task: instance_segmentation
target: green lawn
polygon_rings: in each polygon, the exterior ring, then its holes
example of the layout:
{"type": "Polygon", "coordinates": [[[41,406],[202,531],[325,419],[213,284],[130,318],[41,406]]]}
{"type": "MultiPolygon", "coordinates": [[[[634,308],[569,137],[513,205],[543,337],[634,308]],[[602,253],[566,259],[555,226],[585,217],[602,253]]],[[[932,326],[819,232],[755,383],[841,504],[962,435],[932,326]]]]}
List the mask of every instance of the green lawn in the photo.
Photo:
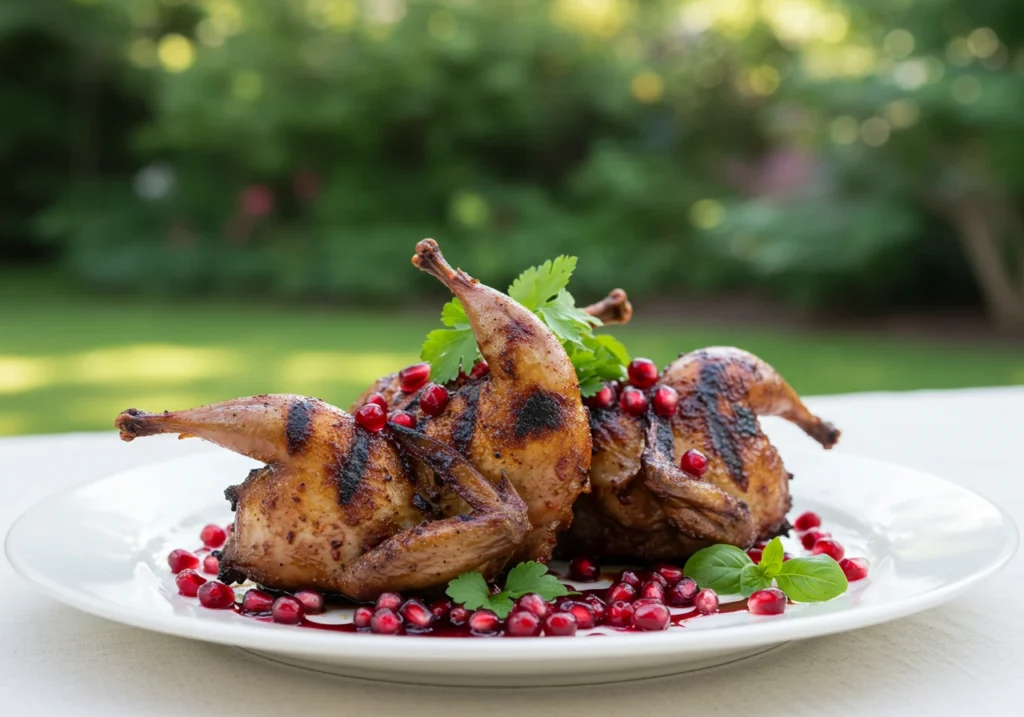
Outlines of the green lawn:
{"type": "MultiPolygon", "coordinates": [[[[172,304],[168,301],[87,297],[52,291],[24,277],[0,277],[0,435],[110,428],[115,414],[130,405],[149,410],[176,409],[236,396],[265,392],[291,392],[315,395],[345,407],[373,378],[417,360],[418,346],[429,329],[437,325],[434,312],[419,314],[381,313],[293,307],[282,308],[218,301],[172,304]]],[[[1014,347],[946,345],[842,333],[803,333],[761,328],[687,326],[686,320],[645,322],[639,305],[636,323],[614,330],[634,354],[665,363],[679,353],[704,345],[727,344],[739,345],[767,359],[803,394],[880,390],[1024,384],[1024,351],[1014,347]]]]}

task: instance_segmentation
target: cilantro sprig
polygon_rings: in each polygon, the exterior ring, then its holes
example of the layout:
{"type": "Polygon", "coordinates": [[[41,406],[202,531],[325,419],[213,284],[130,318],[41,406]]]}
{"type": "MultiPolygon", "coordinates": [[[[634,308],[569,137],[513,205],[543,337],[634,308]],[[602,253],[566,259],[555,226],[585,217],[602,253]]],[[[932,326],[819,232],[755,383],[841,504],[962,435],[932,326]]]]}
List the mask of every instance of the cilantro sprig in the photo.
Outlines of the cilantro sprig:
{"type": "MultiPolygon", "coordinates": [[[[601,321],[576,307],[574,298],[566,288],[577,265],[577,258],[563,255],[526,270],[509,286],[508,295],[540,318],[561,342],[574,366],[583,396],[590,396],[599,391],[605,381],[624,379],[630,358],[623,344],[608,334],[595,335],[593,329],[602,325],[601,321]]],[[[431,377],[435,382],[444,383],[455,379],[462,368],[471,366],[480,356],[476,340],[463,307],[457,298],[447,303],[442,310],[442,322],[447,328],[434,330],[429,333],[421,351],[421,358],[431,364],[431,377]]]]}
{"type": "Polygon", "coordinates": [[[547,566],[534,561],[519,563],[508,573],[504,589],[500,592],[492,595],[488,585],[481,573],[475,571],[463,573],[449,582],[446,593],[453,601],[471,610],[482,608],[490,609],[503,619],[512,611],[515,600],[529,593],[536,593],[547,601],[574,593],[566,588],[555,576],[549,574],[547,566]]]}
{"type": "Polygon", "coordinates": [[[691,556],[684,567],[684,574],[694,579],[700,588],[710,588],[722,594],[740,594],[747,597],[759,590],[770,587],[775,583],[789,598],[797,602],[822,602],[843,594],[848,588],[847,578],[837,562],[826,554],[784,561],[783,547],[779,538],[775,538],[764,548],[760,563],[755,564],[744,551],[734,546],[719,544],[701,550],[691,556]]]}

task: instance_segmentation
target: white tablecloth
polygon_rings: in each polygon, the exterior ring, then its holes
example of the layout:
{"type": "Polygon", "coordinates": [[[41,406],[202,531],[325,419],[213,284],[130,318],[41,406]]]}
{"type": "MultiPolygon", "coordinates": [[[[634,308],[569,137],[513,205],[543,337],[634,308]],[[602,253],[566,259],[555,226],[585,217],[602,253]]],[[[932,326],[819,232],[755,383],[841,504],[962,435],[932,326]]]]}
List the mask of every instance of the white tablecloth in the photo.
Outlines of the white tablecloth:
{"type": "MultiPolygon", "coordinates": [[[[646,714],[709,716],[716,715],[1022,715],[1024,710],[1024,567],[1019,557],[972,594],[922,614],[874,628],[797,643],[753,661],[692,675],[602,686],[516,690],[434,688],[376,683],[323,676],[264,663],[234,650],[133,629],[76,612],[34,592],[3,560],[0,570],[0,715],[143,715],[248,714],[503,715],[646,714]]],[[[819,397],[808,402],[844,430],[839,449],[925,469],[974,489],[1004,507],[1024,527],[1024,388],[819,397]]],[[[53,492],[122,469],[207,448],[198,442],[159,438],[123,445],[113,432],[0,439],[0,528],[4,533],[21,511],[53,492]]],[[[770,431],[792,431],[790,426],[771,422],[770,431]]]]}

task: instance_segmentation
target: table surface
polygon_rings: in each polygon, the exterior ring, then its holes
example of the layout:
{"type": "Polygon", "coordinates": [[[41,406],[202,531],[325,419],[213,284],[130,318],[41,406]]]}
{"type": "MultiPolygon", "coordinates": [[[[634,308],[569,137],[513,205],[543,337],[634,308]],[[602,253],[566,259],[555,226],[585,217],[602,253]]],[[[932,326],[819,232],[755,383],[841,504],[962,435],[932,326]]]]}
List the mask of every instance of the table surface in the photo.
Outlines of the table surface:
{"type": "MultiPolygon", "coordinates": [[[[324,676],[265,663],[231,648],[150,633],[82,614],[34,592],[3,559],[0,575],[0,714],[130,715],[231,714],[400,714],[487,715],[545,713],[561,717],[594,713],[724,715],[752,714],[907,715],[1022,714],[1019,683],[1024,662],[1024,567],[1019,557],[973,592],[950,603],[899,621],[858,631],[796,643],[761,658],[696,674],[601,686],[525,689],[459,689],[396,685],[324,676]]],[[[1024,526],[1024,470],[1021,466],[1021,444],[1024,439],[1024,388],[823,396],[808,400],[811,408],[844,430],[838,450],[900,463],[938,474],[989,497],[1024,526]]],[[[37,501],[61,489],[135,466],[208,449],[200,442],[161,437],[124,445],[113,432],[0,439],[0,475],[7,491],[0,503],[0,530],[5,534],[16,517],[37,501]]],[[[774,418],[765,423],[773,435],[796,430],[774,418]]]]}

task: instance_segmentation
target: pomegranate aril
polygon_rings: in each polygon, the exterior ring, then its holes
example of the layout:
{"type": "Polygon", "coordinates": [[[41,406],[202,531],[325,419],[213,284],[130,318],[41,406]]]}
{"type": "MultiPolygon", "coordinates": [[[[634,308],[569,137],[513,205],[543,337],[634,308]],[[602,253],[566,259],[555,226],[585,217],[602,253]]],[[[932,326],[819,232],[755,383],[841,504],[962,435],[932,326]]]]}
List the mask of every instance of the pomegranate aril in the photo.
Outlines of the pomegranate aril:
{"type": "Polygon", "coordinates": [[[490,636],[495,635],[500,631],[501,621],[493,611],[485,609],[477,609],[468,617],[468,624],[472,633],[479,636],[490,636]]]}
{"type": "Polygon", "coordinates": [[[448,405],[449,401],[449,392],[442,386],[435,384],[429,384],[420,395],[419,404],[422,411],[429,416],[437,416],[444,412],[448,405]]]}
{"type": "Polygon", "coordinates": [[[380,608],[375,611],[372,616],[370,622],[370,630],[375,634],[393,635],[399,633],[402,628],[402,620],[394,611],[388,608],[380,608]]]}
{"type": "Polygon", "coordinates": [[[690,449],[685,452],[682,457],[680,463],[680,468],[684,471],[699,478],[703,476],[707,469],[708,465],[708,459],[701,451],[694,449],[690,449]]]}
{"type": "Polygon", "coordinates": [[[235,601],[235,595],[233,590],[223,583],[216,581],[209,581],[200,586],[197,595],[201,604],[205,607],[213,609],[223,609],[231,607],[235,601]]]}
{"type": "Polygon", "coordinates": [[[388,418],[390,423],[410,429],[414,429],[416,426],[416,418],[408,412],[399,410],[392,412],[388,418]]]}
{"type": "Polygon", "coordinates": [[[801,536],[801,543],[806,550],[812,550],[814,545],[818,540],[831,537],[831,533],[813,529],[801,536]]]}
{"type": "Polygon", "coordinates": [[[274,602],[274,597],[265,592],[255,589],[250,589],[244,594],[242,602],[242,610],[248,613],[262,614],[271,612],[274,602]]]}
{"type": "Polygon", "coordinates": [[[705,589],[698,592],[694,599],[693,603],[698,612],[704,615],[709,615],[718,611],[719,605],[719,599],[716,592],[711,589],[705,589]]]}
{"type": "Polygon", "coordinates": [[[304,614],[318,614],[324,611],[325,603],[324,597],[321,593],[311,590],[306,589],[295,592],[294,597],[302,604],[303,608],[304,614]]]}
{"type": "Polygon", "coordinates": [[[644,358],[636,358],[631,361],[627,368],[630,383],[634,386],[643,389],[649,388],[657,382],[659,373],[656,365],[651,360],[644,358]]]}
{"type": "Polygon", "coordinates": [[[378,597],[375,604],[375,609],[389,609],[395,612],[397,612],[403,602],[402,596],[397,593],[391,592],[385,592],[378,597]]]}
{"type": "Polygon", "coordinates": [[[678,583],[683,577],[683,573],[682,569],[674,565],[666,564],[660,564],[655,569],[655,573],[661,576],[667,582],[667,586],[672,586],[678,583]]]}
{"type": "Polygon", "coordinates": [[[453,602],[449,599],[442,599],[432,602],[429,608],[434,617],[438,620],[443,620],[447,618],[453,606],[453,602]]]}
{"type": "Polygon", "coordinates": [[[213,524],[208,524],[201,530],[200,537],[203,543],[208,547],[216,549],[221,547],[225,542],[227,537],[227,533],[221,526],[213,524]]]}
{"type": "Polygon", "coordinates": [[[678,409],[678,403],[679,397],[676,390],[668,386],[660,386],[655,390],[651,404],[656,415],[667,418],[675,415],[678,409]]]}
{"type": "Polygon", "coordinates": [[[353,625],[358,629],[365,630],[370,629],[371,621],[374,614],[374,609],[367,606],[358,606],[353,613],[353,625]]]}
{"type": "Polygon", "coordinates": [[[668,587],[668,582],[666,578],[659,573],[655,571],[651,571],[647,573],[647,576],[645,582],[655,582],[659,583],[663,587],[668,587]]]}
{"type": "Polygon", "coordinates": [[[787,602],[787,597],[784,592],[776,588],[768,588],[757,591],[750,595],[747,601],[748,611],[755,614],[766,615],[771,615],[780,614],[785,611],[787,602]]]}
{"type": "Polygon", "coordinates": [[[692,605],[699,589],[696,583],[692,578],[684,577],[675,585],[670,588],[666,595],[666,601],[669,605],[681,607],[692,605]]]}
{"type": "Polygon", "coordinates": [[[423,632],[429,630],[432,626],[435,620],[433,613],[418,599],[409,599],[400,608],[399,613],[403,619],[407,631],[412,632],[423,632]]]}
{"type": "Polygon", "coordinates": [[[852,582],[866,578],[868,574],[869,565],[866,559],[862,558],[845,558],[839,561],[840,568],[842,569],[848,581],[852,582]]]}
{"type": "Polygon", "coordinates": [[[429,379],[430,373],[430,363],[420,363],[405,368],[400,371],[399,375],[401,390],[406,393],[411,393],[417,391],[425,385],[429,379]]]}
{"type": "Polygon", "coordinates": [[[375,392],[368,397],[364,405],[372,403],[377,405],[384,410],[387,411],[388,407],[388,401],[381,393],[375,392]]]}
{"type": "Polygon", "coordinates": [[[535,593],[530,593],[519,598],[517,605],[519,609],[531,612],[539,618],[543,619],[550,613],[551,607],[541,596],[535,593]]]}
{"type": "Polygon", "coordinates": [[[763,550],[758,548],[754,548],[747,551],[748,557],[752,560],[754,564],[759,564],[762,558],[763,550]]]}
{"type": "Polygon", "coordinates": [[[610,385],[605,385],[593,395],[584,399],[584,403],[590,408],[597,409],[607,409],[613,407],[615,400],[615,391],[610,385]]]}
{"type": "Polygon", "coordinates": [[[547,617],[545,621],[545,634],[549,636],[571,636],[575,635],[578,627],[576,618],[571,612],[555,612],[547,617]]]}
{"type": "Polygon", "coordinates": [[[595,561],[589,558],[581,557],[573,558],[569,565],[569,574],[571,579],[586,582],[592,582],[598,579],[600,572],[600,567],[595,561]]]}
{"type": "Polygon", "coordinates": [[[632,624],[635,629],[646,631],[659,631],[667,629],[670,623],[671,614],[668,608],[661,604],[644,604],[635,609],[632,619],[632,624]]]}
{"type": "Polygon", "coordinates": [[[289,596],[281,596],[274,601],[271,610],[271,615],[274,622],[285,624],[296,624],[300,623],[304,615],[304,611],[303,604],[296,598],[289,596]]]}
{"type": "Polygon", "coordinates": [[[827,555],[838,562],[844,558],[845,550],[839,542],[830,538],[823,538],[815,542],[812,551],[815,555],[827,555]]]}
{"type": "Polygon", "coordinates": [[[639,587],[642,582],[638,575],[634,571],[628,570],[623,570],[618,577],[619,582],[626,583],[634,587],[639,587]]]}
{"type": "Polygon", "coordinates": [[[203,560],[203,571],[209,574],[216,575],[219,573],[219,557],[212,555],[206,555],[203,560]]]}
{"type": "Polygon", "coordinates": [[[599,624],[604,621],[607,610],[607,605],[604,600],[593,594],[588,594],[584,596],[584,602],[591,608],[594,613],[596,621],[599,624]]]}
{"type": "Polygon", "coordinates": [[[384,409],[376,404],[370,403],[359,408],[355,414],[355,419],[358,425],[370,432],[380,432],[384,427],[387,420],[387,415],[384,409]]]}
{"type": "Polygon", "coordinates": [[[175,549],[170,552],[167,559],[171,572],[178,573],[186,569],[190,569],[194,570],[199,567],[200,563],[199,558],[190,552],[182,549],[175,549]]]}
{"type": "Polygon", "coordinates": [[[199,588],[208,581],[195,571],[190,569],[186,569],[178,573],[175,578],[175,583],[181,595],[189,597],[196,597],[199,588]]]}
{"type": "Polygon", "coordinates": [[[808,511],[802,514],[795,519],[792,526],[798,531],[803,532],[810,530],[814,528],[818,528],[821,524],[821,519],[816,513],[808,511]]]}
{"type": "Polygon", "coordinates": [[[540,634],[542,627],[542,619],[534,613],[530,611],[521,609],[515,611],[509,616],[507,621],[506,632],[509,636],[516,637],[535,637],[540,634]]]}
{"type": "Polygon", "coordinates": [[[656,581],[646,581],[641,587],[639,593],[641,598],[648,598],[660,602],[664,602],[665,598],[665,587],[660,583],[656,581]]]}
{"type": "Polygon", "coordinates": [[[589,629],[594,627],[597,623],[596,616],[594,611],[587,603],[571,600],[567,600],[562,602],[558,607],[560,612],[572,614],[575,619],[579,629],[589,629]]]}
{"type": "Polygon", "coordinates": [[[609,604],[605,620],[605,624],[614,627],[624,628],[632,626],[632,620],[634,612],[634,606],[629,602],[619,600],[609,604]]]}
{"type": "Polygon", "coordinates": [[[631,584],[624,582],[620,582],[610,587],[607,592],[606,598],[609,603],[619,601],[631,602],[637,597],[637,589],[631,584]]]}
{"type": "Polygon", "coordinates": [[[470,379],[480,379],[489,374],[489,366],[487,362],[483,360],[481,360],[475,363],[470,373],[470,379]]]}
{"type": "Polygon", "coordinates": [[[449,622],[454,626],[460,626],[466,624],[471,614],[469,610],[463,606],[459,605],[452,607],[449,613],[449,622]]]}
{"type": "Polygon", "coordinates": [[[646,412],[648,404],[648,400],[645,394],[641,391],[632,387],[627,387],[621,394],[619,399],[620,407],[626,414],[634,416],[641,416],[646,412]]]}

